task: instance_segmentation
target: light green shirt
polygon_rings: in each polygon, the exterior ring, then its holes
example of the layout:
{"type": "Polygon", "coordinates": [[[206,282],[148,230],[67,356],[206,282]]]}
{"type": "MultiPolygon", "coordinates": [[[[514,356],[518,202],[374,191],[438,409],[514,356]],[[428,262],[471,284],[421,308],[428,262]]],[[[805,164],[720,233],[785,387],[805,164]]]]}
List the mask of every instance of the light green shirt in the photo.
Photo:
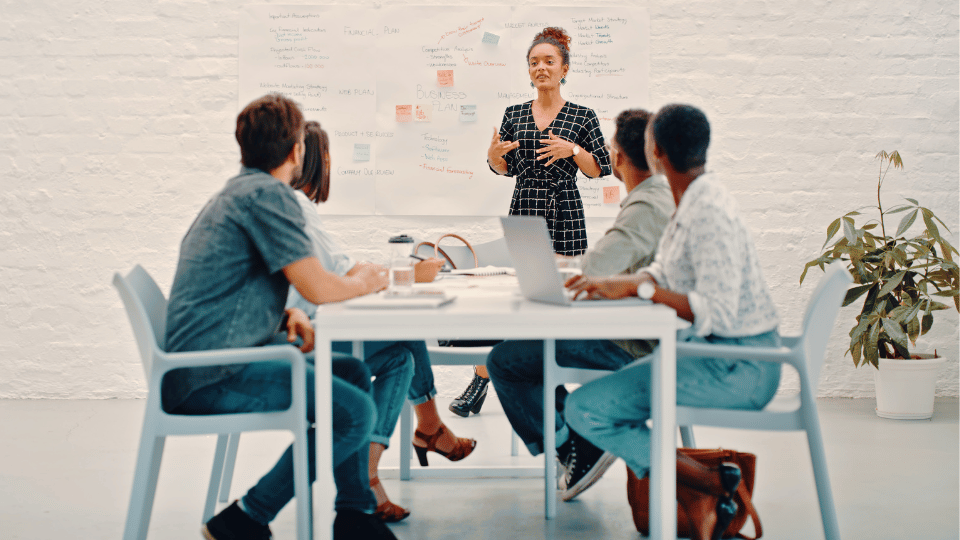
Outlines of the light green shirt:
{"type": "Polygon", "coordinates": [[[675,209],[673,197],[665,177],[658,174],[645,180],[631,191],[621,203],[621,209],[613,225],[597,243],[583,255],[581,266],[585,275],[592,276],[606,276],[624,273],[633,273],[638,269],[648,265],[653,261],[658,243],[675,209]]]}

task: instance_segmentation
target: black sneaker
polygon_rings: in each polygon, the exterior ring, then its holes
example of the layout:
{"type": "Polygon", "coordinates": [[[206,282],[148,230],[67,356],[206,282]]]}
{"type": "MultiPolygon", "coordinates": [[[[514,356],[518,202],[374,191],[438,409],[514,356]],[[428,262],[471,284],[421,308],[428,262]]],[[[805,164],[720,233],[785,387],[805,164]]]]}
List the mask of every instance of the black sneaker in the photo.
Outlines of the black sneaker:
{"type": "Polygon", "coordinates": [[[368,514],[355,510],[344,509],[338,511],[333,526],[333,540],[397,540],[391,530],[378,518],[374,515],[368,514]]]}
{"type": "Polygon", "coordinates": [[[256,522],[240,509],[236,500],[235,502],[209,520],[201,529],[202,536],[208,540],[269,540],[272,536],[269,527],[256,522]]]}
{"type": "Polygon", "coordinates": [[[570,501],[595,483],[617,459],[612,453],[605,452],[592,444],[581,436],[570,430],[568,439],[558,450],[557,455],[563,469],[563,473],[558,480],[562,501],[570,501]]]}
{"type": "Polygon", "coordinates": [[[468,417],[470,413],[477,414],[479,413],[487,395],[490,378],[483,378],[475,374],[473,378],[468,386],[461,395],[454,399],[449,406],[449,410],[462,417],[468,417]]]}

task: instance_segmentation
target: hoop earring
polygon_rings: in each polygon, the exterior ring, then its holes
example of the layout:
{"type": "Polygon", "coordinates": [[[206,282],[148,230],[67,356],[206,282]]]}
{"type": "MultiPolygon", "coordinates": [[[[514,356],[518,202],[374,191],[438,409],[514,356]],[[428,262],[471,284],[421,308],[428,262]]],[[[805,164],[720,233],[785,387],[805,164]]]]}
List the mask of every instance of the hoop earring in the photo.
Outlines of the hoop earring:
{"type": "Polygon", "coordinates": [[[532,80],[530,83],[531,88],[535,88],[535,86],[532,80]]]}
{"type": "Polygon", "coordinates": [[[566,84],[566,80],[564,76],[560,81],[561,85],[565,85],[566,84]]]}

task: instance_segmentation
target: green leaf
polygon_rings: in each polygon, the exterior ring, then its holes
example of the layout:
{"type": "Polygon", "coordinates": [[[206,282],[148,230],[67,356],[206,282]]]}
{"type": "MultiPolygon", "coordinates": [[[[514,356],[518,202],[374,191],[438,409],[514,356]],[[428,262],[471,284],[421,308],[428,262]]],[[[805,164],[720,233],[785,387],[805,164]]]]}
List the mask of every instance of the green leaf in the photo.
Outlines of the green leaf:
{"type": "Polygon", "coordinates": [[[878,361],[879,355],[878,344],[881,325],[882,324],[876,323],[871,328],[867,335],[867,338],[863,346],[864,361],[868,362],[878,368],[878,361]]]}
{"type": "Polygon", "coordinates": [[[852,357],[854,361],[855,367],[858,367],[860,363],[861,357],[862,341],[856,341],[851,343],[850,351],[852,357]]]}
{"type": "Polygon", "coordinates": [[[920,333],[920,324],[917,318],[913,317],[914,318],[910,318],[907,324],[907,334],[910,340],[911,344],[915,346],[920,333]]]}
{"type": "Polygon", "coordinates": [[[951,297],[958,296],[960,293],[957,289],[948,290],[938,291],[933,293],[934,296],[947,297],[951,297]]]}
{"type": "Polygon", "coordinates": [[[883,286],[878,294],[879,297],[882,297],[892,292],[902,281],[906,271],[900,271],[893,275],[883,286]]]}
{"type": "Polygon", "coordinates": [[[886,332],[887,336],[894,342],[906,348],[908,345],[908,337],[899,323],[887,318],[882,318],[881,321],[883,328],[886,332]]]}
{"type": "Polygon", "coordinates": [[[906,198],[904,199],[910,202],[915,206],[918,206],[919,204],[917,200],[910,198],[906,198]]]}
{"type": "Polygon", "coordinates": [[[889,210],[885,211],[884,214],[885,215],[893,214],[908,210],[916,207],[912,205],[901,205],[889,210]]]}
{"type": "Polygon", "coordinates": [[[861,317],[860,322],[855,327],[851,329],[850,333],[851,343],[859,343],[863,341],[863,336],[866,331],[870,326],[870,319],[867,317],[861,317]]]}
{"type": "Polygon", "coordinates": [[[923,315],[921,323],[921,335],[925,334],[929,331],[932,326],[933,322],[933,314],[930,312],[928,312],[923,315]]]}
{"type": "Polygon", "coordinates": [[[828,226],[827,233],[827,238],[822,248],[821,249],[825,248],[829,242],[837,232],[839,230],[842,218],[837,218],[828,226]]]}
{"type": "Polygon", "coordinates": [[[844,217],[843,220],[843,232],[844,236],[850,244],[855,244],[857,240],[857,235],[856,230],[853,219],[848,218],[844,217]]]}
{"type": "Polygon", "coordinates": [[[894,236],[899,237],[909,229],[915,221],[918,212],[919,211],[915,210],[909,214],[905,215],[901,221],[897,231],[894,236]]]}
{"type": "Polygon", "coordinates": [[[944,243],[940,236],[939,231],[935,223],[932,218],[933,213],[924,207],[922,210],[923,219],[926,226],[928,234],[939,243],[944,243]]]}
{"type": "Polygon", "coordinates": [[[855,301],[874,286],[873,282],[865,285],[851,287],[847,292],[842,305],[843,306],[851,305],[850,304],[855,301]]]}

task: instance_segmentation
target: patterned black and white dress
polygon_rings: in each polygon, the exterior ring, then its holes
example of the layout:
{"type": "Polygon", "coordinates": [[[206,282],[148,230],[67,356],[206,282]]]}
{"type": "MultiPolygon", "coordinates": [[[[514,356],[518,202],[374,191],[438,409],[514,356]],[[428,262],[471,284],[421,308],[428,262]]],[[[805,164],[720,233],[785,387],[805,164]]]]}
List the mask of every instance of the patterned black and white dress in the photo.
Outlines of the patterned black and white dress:
{"type": "Polygon", "coordinates": [[[577,165],[572,157],[558,160],[548,167],[545,160],[538,161],[536,150],[544,147],[539,141],[549,139],[548,131],[561,138],[575,143],[595,157],[601,170],[600,176],[611,174],[610,157],[595,113],[592,109],[569,102],[565,104],[545,131],[538,130],[532,112],[532,100],[524,103],[510,106],[505,111],[500,130],[500,136],[502,141],[519,141],[520,146],[503,157],[507,163],[507,175],[516,177],[509,215],[536,215],[545,217],[555,253],[563,255],[582,255],[587,247],[583,205],[576,183],[577,165]]]}

